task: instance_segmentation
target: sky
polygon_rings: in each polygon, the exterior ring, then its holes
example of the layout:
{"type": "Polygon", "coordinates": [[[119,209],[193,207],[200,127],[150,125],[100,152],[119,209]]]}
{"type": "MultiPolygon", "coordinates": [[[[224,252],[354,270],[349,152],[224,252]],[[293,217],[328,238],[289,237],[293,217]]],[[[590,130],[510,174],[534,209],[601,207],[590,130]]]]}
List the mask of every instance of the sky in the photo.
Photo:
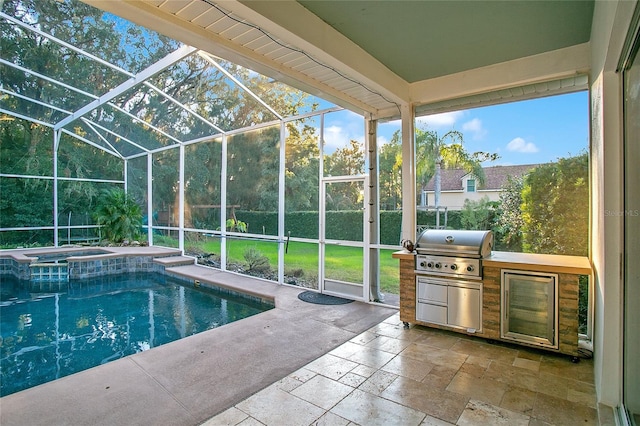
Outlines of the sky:
{"type": "MultiPolygon", "coordinates": [[[[454,129],[464,134],[464,146],[468,152],[482,151],[490,153],[497,153],[501,158],[484,166],[500,165],[538,164],[580,154],[588,149],[589,126],[588,117],[588,93],[584,91],[570,94],[561,95],[439,114],[417,118],[416,127],[436,131],[441,134],[454,129]]],[[[361,116],[347,110],[327,115],[325,122],[325,140],[328,147],[343,146],[352,139],[362,142],[364,138],[364,124],[361,116]]],[[[378,133],[380,142],[384,143],[391,139],[393,132],[400,129],[400,121],[379,124],[378,133]]]]}

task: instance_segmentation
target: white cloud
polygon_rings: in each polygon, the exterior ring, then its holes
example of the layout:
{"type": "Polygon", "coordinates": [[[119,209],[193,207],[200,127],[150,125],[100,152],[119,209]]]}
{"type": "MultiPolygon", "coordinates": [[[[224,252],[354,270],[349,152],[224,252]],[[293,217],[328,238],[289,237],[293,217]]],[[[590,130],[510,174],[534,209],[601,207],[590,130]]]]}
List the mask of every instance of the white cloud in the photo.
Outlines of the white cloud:
{"type": "Polygon", "coordinates": [[[349,139],[348,136],[342,127],[334,125],[325,128],[324,132],[324,136],[325,150],[329,152],[333,152],[336,148],[341,147],[346,145],[349,139]]]}
{"type": "Polygon", "coordinates": [[[482,122],[479,118],[475,118],[463,124],[462,129],[465,132],[469,132],[474,140],[480,140],[484,138],[488,132],[483,127],[482,122]]]}
{"type": "Polygon", "coordinates": [[[539,151],[535,144],[531,142],[526,142],[523,138],[517,137],[509,142],[506,147],[508,151],[524,153],[534,153],[539,151]]]}
{"type": "Polygon", "coordinates": [[[418,117],[416,119],[417,124],[423,124],[427,125],[431,129],[435,129],[450,128],[454,126],[457,121],[463,117],[465,111],[453,111],[455,112],[450,112],[418,117]]]}

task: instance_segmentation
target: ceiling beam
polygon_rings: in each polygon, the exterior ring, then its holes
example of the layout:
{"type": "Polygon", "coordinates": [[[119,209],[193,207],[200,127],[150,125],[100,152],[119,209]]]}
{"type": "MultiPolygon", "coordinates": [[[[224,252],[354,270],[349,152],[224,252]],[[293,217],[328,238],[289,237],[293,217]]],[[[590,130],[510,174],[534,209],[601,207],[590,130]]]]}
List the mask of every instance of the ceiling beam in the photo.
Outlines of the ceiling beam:
{"type": "Polygon", "coordinates": [[[505,62],[435,78],[411,84],[411,95],[412,103],[419,105],[428,104],[453,99],[546,81],[559,79],[570,76],[588,73],[590,68],[590,47],[588,42],[579,45],[505,62]]]}

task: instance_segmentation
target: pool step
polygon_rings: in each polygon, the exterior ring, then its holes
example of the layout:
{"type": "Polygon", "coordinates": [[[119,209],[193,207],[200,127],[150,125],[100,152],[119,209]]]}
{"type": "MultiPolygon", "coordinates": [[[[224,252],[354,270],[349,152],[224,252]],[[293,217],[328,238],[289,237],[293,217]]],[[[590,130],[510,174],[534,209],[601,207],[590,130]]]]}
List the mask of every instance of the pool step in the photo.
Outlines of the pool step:
{"type": "Polygon", "coordinates": [[[195,259],[191,257],[183,256],[168,256],[164,257],[154,258],[154,263],[161,264],[166,268],[178,266],[191,265],[195,264],[195,259]]]}

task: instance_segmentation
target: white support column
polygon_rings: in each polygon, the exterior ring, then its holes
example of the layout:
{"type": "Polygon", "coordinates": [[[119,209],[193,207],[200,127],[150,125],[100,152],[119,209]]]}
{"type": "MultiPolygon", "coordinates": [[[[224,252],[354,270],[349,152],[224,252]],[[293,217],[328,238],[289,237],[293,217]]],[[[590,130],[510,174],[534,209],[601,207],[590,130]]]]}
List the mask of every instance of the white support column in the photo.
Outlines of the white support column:
{"type": "Polygon", "coordinates": [[[367,190],[369,194],[369,215],[368,220],[370,244],[367,248],[369,256],[369,301],[384,302],[384,296],[380,290],[379,269],[380,221],[379,198],[379,163],[377,137],[377,128],[378,124],[377,120],[366,120],[365,124],[366,144],[365,148],[368,155],[368,159],[367,164],[369,177],[367,190]]]}
{"type": "Polygon", "coordinates": [[[318,290],[324,291],[324,273],[325,235],[325,184],[323,179],[324,173],[324,132],[325,114],[323,113],[320,117],[319,159],[319,172],[318,180],[319,188],[318,209],[319,213],[318,218],[318,237],[319,241],[318,248],[318,290]]]}
{"type": "Polygon", "coordinates": [[[222,236],[220,243],[221,270],[227,270],[226,229],[226,224],[227,216],[226,212],[227,206],[227,183],[228,175],[227,171],[228,163],[227,157],[228,145],[228,136],[224,133],[222,137],[221,164],[221,183],[220,187],[221,193],[220,201],[221,205],[221,217],[220,215],[221,225],[220,227],[222,236]]]}
{"type": "Polygon", "coordinates": [[[184,215],[185,201],[184,203],[185,187],[185,175],[184,171],[185,165],[185,147],[181,144],[179,147],[179,186],[178,184],[179,198],[178,208],[179,214],[179,218],[178,222],[179,226],[179,249],[184,255],[184,230],[185,224],[184,215]]]}
{"type": "Polygon", "coordinates": [[[286,155],[286,148],[285,144],[286,138],[286,126],[284,122],[281,122],[280,127],[280,148],[279,152],[280,156],[279,171],[279,185],[278,189],[279,193],[278,214],[278,238],[279,242],[278,247],[278,284],[284,284],[284,276],[285,264],[284,260],[285,256],[285,191],[285,177],[286,155]]]}
{"type": "Polygon", "coordinates": [[[58,151],[61,134],[60,131],[55,130],[53,133],[53,191],[53,216],[54,236],[53,240],[55,248],[59,246],[59,242],[58,235],[59,231],[58,214],[58,157],[58,151]]]}
{"type": "Polygon", "coordinates": [[[147,206],[148,228],[148,245],[153,247],[153,231],[152,227],[154,218],[153,215],[153,183],[152,179],[153,175],[152,171],[153,165],[153,153],[147,153],[147,206]]]}
{"type": "Polygon", "coordinates": [[[415,167],[416,163],[415,154],[414,106],[406,104],[401,106],[402,130],[402,209],[402,239],[408,239],[415,242],[417,221],[416,218],[416,184],[415,167]]]}

